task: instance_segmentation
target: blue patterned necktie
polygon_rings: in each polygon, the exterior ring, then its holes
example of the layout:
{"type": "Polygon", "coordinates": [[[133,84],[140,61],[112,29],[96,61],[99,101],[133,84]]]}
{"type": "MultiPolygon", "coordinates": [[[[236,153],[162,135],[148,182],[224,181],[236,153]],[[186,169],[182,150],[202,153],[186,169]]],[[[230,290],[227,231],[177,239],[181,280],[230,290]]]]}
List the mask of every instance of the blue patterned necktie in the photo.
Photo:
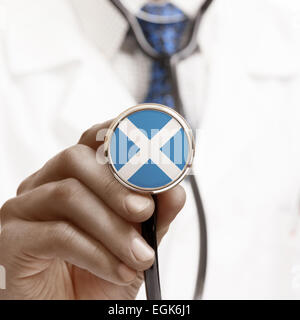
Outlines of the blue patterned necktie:
{"type": "MultiPolygon", "coordinates": [[[[170,3],[159,5],[151,3],[144,6],[141,10],[147,13],[157,16],[172,17],[176,16],[178,22],[164,23],[157,23],[139,19],[140,25],[144,33],[146,39],[149,43],[158,53],[163,54],[172,55],[178,51],[182,42],[182,37],[186,28],[188,21],[186,17],[182,11],[170,3]]],[[[169,69],[164,61],[156,60],[158,61],[153,61],[149,90],[144,101],[146,103],[159,103],[174,108],[175,106],[174,98],[172,95],[172,84],[170,78],[169,69]]]]}

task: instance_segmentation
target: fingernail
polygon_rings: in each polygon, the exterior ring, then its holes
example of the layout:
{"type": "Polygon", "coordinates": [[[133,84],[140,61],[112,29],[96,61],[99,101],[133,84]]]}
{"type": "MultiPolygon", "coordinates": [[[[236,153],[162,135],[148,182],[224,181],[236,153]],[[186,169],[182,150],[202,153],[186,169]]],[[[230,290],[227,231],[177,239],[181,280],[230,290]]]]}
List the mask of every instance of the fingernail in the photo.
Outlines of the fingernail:
{"type": "Polygon", "coordinates": [[[133,281],[136,277],[136,271],[132,270],[125,265],[126,264],[121,264],[118,269],[119,274],[124,281],[127,282],[133,281]]]}
{"type": "Polygon", "coordinates": [[[125,201],[126,206],[128,211],[134,213],[138,213],[142,212],[150,205],[151,201],[151,200],[139,195],[135,195],[131,194],[132,195],[128,195],[125,201]]]}
{"type": "Polygon", "coordinates": [[[148,246],[144,241],[138,238],[135,238],[132,243],[132,248],[134,255],[135,256],[137,260],[144,262],[153,259],[154,255],[154,253],[153,249],[148,246]]]}

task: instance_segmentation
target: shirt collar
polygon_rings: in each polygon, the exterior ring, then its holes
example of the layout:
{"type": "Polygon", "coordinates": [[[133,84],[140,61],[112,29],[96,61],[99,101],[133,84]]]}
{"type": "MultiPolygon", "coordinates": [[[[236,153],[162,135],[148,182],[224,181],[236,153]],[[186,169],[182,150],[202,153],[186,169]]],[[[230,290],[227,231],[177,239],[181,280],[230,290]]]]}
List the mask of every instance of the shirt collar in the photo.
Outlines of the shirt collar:
{"type": "MultiPolygon", "coordinates": [[[[4,41],[7,51],[8,63],[13,74],[22,74],[36,72],[81,59],[83,45],[87,38],[95,44],[107,59],[112,58],[119,49],[123,42],[129,28],[128,23],[113,5],[107,0],[27,0],[23,2],[18,0],[8,0],[5,5],[7,12],[7,27],[4,31],[4,41]]],[[[203,0],[172,0],[173,3],[183,10],[189,16],[193,15],[203,0]]],[[[133,6],[137,10],[148,1],[142,0],[126,0],[126,5],[133,6]]]]}
{"type": "MultiPolygon", "coordinates": [[[[116,52],[120,49],[129,28],[127,21],[124,18],[112,4],[107,0],[84,0],[86,1],[78,0],[72,0],[72,2],[79,18],[87,35],[100,49],[108,58],[113,57],[116,52]]],[[[196,14],[197,10],[204,0],[171,0],[171,2],[182,10],[187,16],[191,18],[196,14]]],[[[148,0],[123,0],[124,5],[133,12],[138,12],[144,4],[150,1],[148,0]]]]}

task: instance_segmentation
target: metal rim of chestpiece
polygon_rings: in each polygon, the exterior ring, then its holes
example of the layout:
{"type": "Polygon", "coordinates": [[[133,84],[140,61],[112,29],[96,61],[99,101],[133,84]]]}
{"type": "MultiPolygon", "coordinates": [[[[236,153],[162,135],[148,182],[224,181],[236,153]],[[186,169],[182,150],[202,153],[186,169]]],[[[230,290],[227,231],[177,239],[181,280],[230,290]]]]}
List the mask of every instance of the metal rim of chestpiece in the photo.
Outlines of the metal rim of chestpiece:
{"type": "Polygon", "coordinates": [[[107,133],[104,140],[104,154],[108,162],[109,167],[112,173],[117,180],[123,185],[128,188],[137,192],[155,194],[163,192],[168,190],[174,187],[181,182],[188,173],[191,167],[194,158],[195,148],[195,144],[193,134],[191,128],[187,122],[179,113],[172,109],[166,106],[158,104],[152,103],[146,103],[137,105],[126,110],[117,117],[113,121],[108,129],[107,133]],[[153,188],[144,188],[134,185],[127,181],[125,181],[119,176],[117,171],[114,166],[111,154],[110,149],[111,140],[117,128],[123,119],[127,118],[130,115],[137,112],[143,110],[156,110],[165,113],[170,116],[174,118],[181,126],[185,133],[187,137],[188,143],[188,155],[186,161],[185,167],[183,168],[181,173],[176,179],[161,187],[153,188]]]}

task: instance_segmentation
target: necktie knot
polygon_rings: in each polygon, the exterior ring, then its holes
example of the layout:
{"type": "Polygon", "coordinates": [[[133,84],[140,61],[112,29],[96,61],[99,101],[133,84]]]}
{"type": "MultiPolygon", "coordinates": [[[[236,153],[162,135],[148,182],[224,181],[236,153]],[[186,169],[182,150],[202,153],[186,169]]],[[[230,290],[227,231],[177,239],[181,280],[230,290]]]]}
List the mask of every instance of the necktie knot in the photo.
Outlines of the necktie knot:
{"type": "Polygon", "coordinates": [[[151,3],[146,5],[140,10],[145,13],[147,13],[150,18],[152,14],[154,18],[165,18],[168,22],[162,21],[154,22],[140,18],[139,22],[144,34],[146,39],[149,43],[158,53],[171,55],[177,52],[180,48],[182,41],[182,37],[186,28],[188,20],[185,15],[181,10],[170,3],[160,5],[151,3]]]}
{"type": "MultiPolygon", "coordinates": [[[[144,20],[140,15],[139,22],[146,39],[155,51],[156,50],[160,54],[171,56],[181,49],[182,39],[188,23],[188,20],[182,11],[170,3],[160,5],[152,3],[145,5],[141,10],[148,15],[144,20]]],[[[147,103],[154,103],[163,104],[172,108],[176,107],[173,95],[173,86],[170,80],[170,70],[163,61],[158,60],[153,62],[149,89],[147,95],[143,101],[147,103]]]]}

